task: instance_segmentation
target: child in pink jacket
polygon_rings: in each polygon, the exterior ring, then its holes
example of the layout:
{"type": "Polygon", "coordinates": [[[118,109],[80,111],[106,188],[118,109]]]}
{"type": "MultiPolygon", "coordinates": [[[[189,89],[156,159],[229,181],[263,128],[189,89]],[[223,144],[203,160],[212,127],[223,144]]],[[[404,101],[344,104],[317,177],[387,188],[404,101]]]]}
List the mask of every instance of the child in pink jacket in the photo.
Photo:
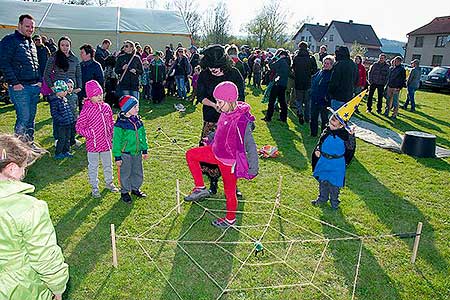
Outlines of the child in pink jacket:
{"type": "Polygon", "coordinates": [[[89,182],[92,187],[92,196],[96,198],[101,197],[98,185],[98,170],[99,162],[101,159],[106,184],[106,188],[112,192],[119,192],[113,182],[113,176],[112,153],[111,154],[114,122],[112,110],[108,104],[103,101],[103,90],[99,83],[95,80],[91,80],[86,83],[85,87],[87,98],[76,124],[76,129],[77,133],[85,137],[88,162],[88,170],[89,182]]]}

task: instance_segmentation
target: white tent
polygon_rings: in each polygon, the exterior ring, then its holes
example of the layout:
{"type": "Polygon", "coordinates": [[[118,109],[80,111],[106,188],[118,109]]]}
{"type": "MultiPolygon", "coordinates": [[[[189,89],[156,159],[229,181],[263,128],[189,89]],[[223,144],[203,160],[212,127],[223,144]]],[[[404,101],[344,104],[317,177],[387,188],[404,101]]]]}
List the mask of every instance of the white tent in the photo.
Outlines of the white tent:
{"type": "Polygon", "coordinates": [[[185,47],[191,45],[191,35],[185,22],[180,13],[173,11],[141,9],[133,8],[85,6],[67,5],[53,3],[0,0],[0,38],[13,32],[17,26],[19,15],[24,14],[31,14],[36,20],[37,33],[54,38],[56,42],[61,36],[68,35],[72,41],[72,48],[76,54],[80,46],[85,43],[95,46],[107,37],[113,44],[111,49],[119,49],[124,40],[131,40],[142,45],[150,44],[154,50],[164,50],[165,45],[172,43],[176,46],[180,41],[185,47]]]}

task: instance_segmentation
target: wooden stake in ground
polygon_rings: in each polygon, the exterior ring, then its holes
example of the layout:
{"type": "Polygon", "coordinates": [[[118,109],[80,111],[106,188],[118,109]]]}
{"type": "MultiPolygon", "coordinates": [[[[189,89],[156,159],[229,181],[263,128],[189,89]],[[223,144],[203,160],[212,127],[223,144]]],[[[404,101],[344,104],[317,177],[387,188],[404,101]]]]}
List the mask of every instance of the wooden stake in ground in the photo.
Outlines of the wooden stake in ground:
{"type": "Polygon", "coordinates": [[[179,179],[177,179],[176,182],[176,190],[177,206],[177,214],[181,214],[181,211],[180,196],[179,179]]]}
{"type": "Polygon", "coordinates": [[[115,224],[111,224],[111,233],[112,251],[112,263],[115,268],[119,267],[118,266],[117,254],[116,245],[115,224]]]}
{"type": "Polygon", "coordinates": [[[414,242],[412,255],[411,258],[411,263],[414,264],[416,260],[418,250],[420,239],[421,234],[422,230],[422,222],[419,222],[417,227],[416,234],[414,242]]]}
{"type": "Polygon", "coordinates": [[[278,191],[277,189],[276,200],[276,207],[278,208],[280,205],[281,196],[281,192],[282,178],[284,177],[280,176],[279,180],[278,191]]]}

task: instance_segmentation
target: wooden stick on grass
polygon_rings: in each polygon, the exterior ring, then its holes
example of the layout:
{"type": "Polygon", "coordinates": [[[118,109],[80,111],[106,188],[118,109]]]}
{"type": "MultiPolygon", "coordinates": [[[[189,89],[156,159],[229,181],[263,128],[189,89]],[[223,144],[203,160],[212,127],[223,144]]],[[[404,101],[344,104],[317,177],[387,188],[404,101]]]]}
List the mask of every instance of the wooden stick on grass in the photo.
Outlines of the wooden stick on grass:
{"type": "Polygon", "coordinates": [[[421,234],[422,230],[422,222],[419,222],[417,227],[416,234],[414,242],[413,251],[411,258],[411,263],[414,264],[416,260],[418,250],[420,239],[421,234]]]}
{"type": "Polygon", "coordinates": [[[119,267],[118,266],[117,254],[116,245],[115,224],[110,224],[111,226],[111,233],[112,251],[112,263],[115,268],[119,267]]]}

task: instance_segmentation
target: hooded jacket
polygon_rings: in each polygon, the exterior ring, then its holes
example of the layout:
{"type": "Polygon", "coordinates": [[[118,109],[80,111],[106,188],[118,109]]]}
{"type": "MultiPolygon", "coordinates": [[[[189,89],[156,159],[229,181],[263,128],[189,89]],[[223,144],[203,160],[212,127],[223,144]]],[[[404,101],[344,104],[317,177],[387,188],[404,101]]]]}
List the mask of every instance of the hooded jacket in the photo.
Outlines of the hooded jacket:
{"type": "Polygon", "coordinates": [[[65,291],[67,282],[69,278],[68,266],[65,262],[61,249],[57,244],[55,232],[46,203],[26,194],[34,192],[34,186],[18,181],[0,181],[0,299],[17,300],[31,299],[36,300],[51,300],[54,294],[61,294],[65,291]]]}
{"type": "Polygon", "coordinates": [[[128,117],[121,111],[114,126],[113,141],[113,155],[116,161],[122,160],[122,153],[124,153],[132,155],[147,154],[148,146],[144,125],[139,116],[132,116],[128,117]]]}
{"type": "Polygon", "coordinates": [[[54,125],[66,126],[70,125],[76,122],[76,120],[73,113],[72,108],[69,102],[66,97],[60,98],[55,95],[51,95],[49,98],[51,115],[53,119],[54,125]]]}
{"type": "Polygon", "coordinates": [[[305,49],[299,49],[298,53],[294,58],[292,68],[294,72],[295,76],[295,90],[308,90],[311,86],[311,78],[317,71],[317,66],[315,58],[309,54],[309,52],[305,49]]]}
{"type": "Polygon", "coordinates": [[[81,113],[76,123],[76,132],[85,137],[86,137],[86,148],[87,152],[104,152],[112,149],[112,143],[114,122],[112,110],[108,104],[103,102],[101,103],[95,103],[89,100],[84,103],[81,113]]]}
{"type": "Polygon", "coordinates": [[[358,79],[358,69],[355,63],[350,59],[350,55],[349,51],[347,47],[341,47],[336,50],[336,62],[333,67],[332,72],[331,78],[328,87],[328,93],[331,99],[343,102],[347,102],[353,98],[354,89],[357,83],[358,79]]]}

